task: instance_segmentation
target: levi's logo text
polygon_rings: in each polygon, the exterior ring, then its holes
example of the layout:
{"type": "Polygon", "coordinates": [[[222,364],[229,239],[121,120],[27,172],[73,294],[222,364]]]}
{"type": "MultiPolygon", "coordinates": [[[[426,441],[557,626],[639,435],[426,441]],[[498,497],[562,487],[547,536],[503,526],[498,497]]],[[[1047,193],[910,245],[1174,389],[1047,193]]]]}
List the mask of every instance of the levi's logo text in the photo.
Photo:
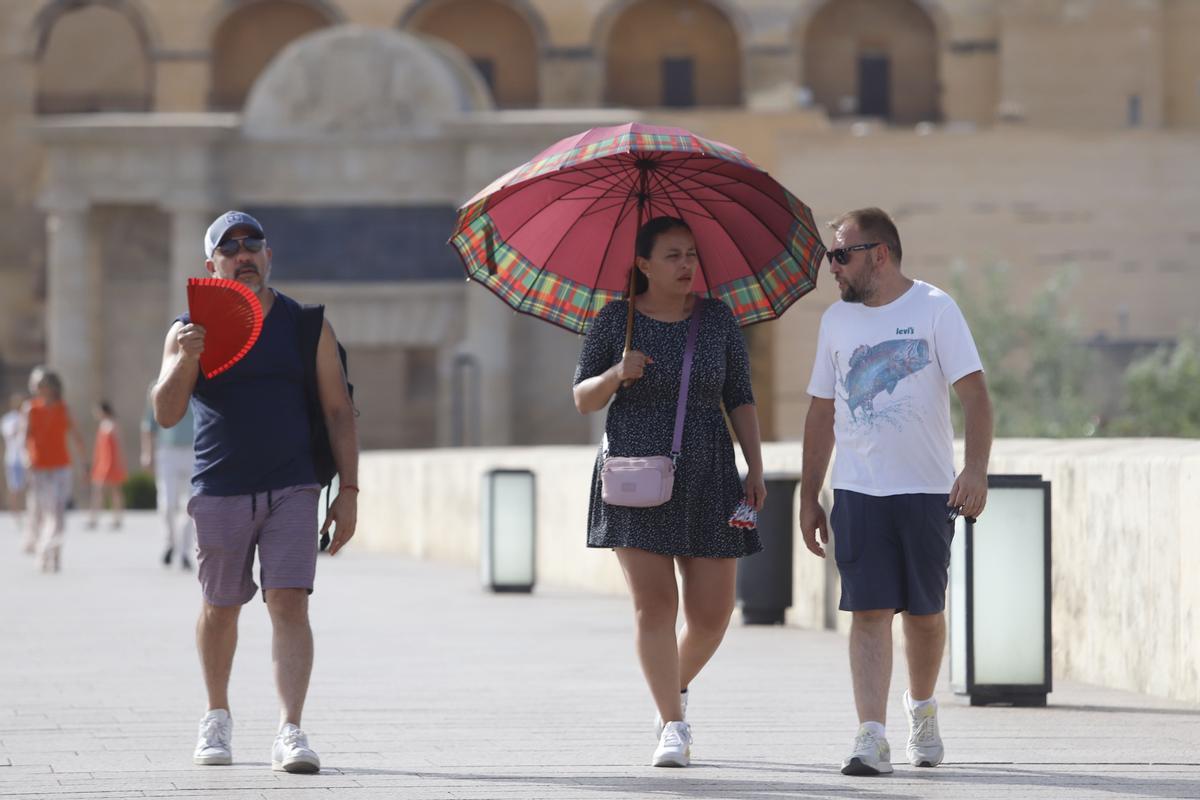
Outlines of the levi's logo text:
{"type": "Polygon", "coordinates": [[[896,335],[912,335],[915,333],[915,329],[911,326],[906,328],[896,328],[896,335]]]}

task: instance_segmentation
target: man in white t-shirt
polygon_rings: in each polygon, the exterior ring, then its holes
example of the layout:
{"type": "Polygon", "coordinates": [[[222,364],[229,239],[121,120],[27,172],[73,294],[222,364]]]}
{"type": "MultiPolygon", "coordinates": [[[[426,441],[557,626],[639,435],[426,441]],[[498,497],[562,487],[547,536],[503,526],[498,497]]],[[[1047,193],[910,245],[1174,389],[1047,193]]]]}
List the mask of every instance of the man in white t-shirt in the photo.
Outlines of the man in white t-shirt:
{"type": "Polygon", "coordinates": [[[909,724],[907,758],[913,766],[935,767],[944,758],[933,695],[945,644],[944,608],[954,513],[977,518],[986,503],[988,461],[992,438],[992,409],[978,353],[965,320],[955,302],[941,290],[902,274],[900,237],[892,220],[879,208],[850,211],[832,222],[834,245],[827,255],[842,298],[826,311],[821,321],[816,357],[808,390],[812,400],[805,424],[800,521],[807,548],[823,558],[831,529],[818,497],[836,440],[837,455],[832,474],[834,554],[842,581],[841,610],[853,612],[849,658],[860,727],[841,772],[852,776],[892,773],[885,723],[892,662],[892,625],[894,614],[902,612],[910,683],[902,701],[909,724]],[[965,465],[956,478],[949,394],[952,385],[965,411],[965,465]]]}

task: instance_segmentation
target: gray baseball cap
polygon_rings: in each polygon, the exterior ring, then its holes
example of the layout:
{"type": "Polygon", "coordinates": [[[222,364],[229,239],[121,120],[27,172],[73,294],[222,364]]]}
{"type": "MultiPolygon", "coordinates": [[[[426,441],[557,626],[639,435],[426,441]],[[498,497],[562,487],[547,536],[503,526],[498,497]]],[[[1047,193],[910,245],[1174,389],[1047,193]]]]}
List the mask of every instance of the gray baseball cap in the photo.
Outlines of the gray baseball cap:
{"type": "Polygon", "coordinates": [[[230,210],[217,217],[208,228],[204,240],[205,256],[211,259],[215,250],[229,231],[236,227],[248,227],[257,232],[259,236],[265,238],[265,234],[260,223],[250,215],[242,211],[230,210]]]}

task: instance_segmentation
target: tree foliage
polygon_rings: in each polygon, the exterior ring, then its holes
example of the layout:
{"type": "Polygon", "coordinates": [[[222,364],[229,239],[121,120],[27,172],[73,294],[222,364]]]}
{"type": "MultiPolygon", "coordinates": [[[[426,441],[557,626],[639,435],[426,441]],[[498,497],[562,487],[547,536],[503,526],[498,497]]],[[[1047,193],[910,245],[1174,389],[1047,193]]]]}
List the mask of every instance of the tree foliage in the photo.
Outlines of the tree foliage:
{"type": "MultiPolygon", "coordinates": [[[[1075,276],[1066,269],[1053,273],[1042,286],[1036,289],[1024,309],[1013,301],[1012,277],[1006,266],[997,263],[970,275],[965,268],[957,269],[951,281],[952,292],[971,329],[984,366],[994,408],[996,436],[1011,437],[1083,437],[1096,435],[1100,404],[1088,393],[1089,376],[1095,366],[1095,357],[1082,342],[1077,321],[1070,312],[1068,303],[1075,276]]],[[[961,431],[961,411],[955,406],[956,427],[961,431]]]]}
{"type": "Polygon", "coordinates": [[[1162,347],[1134,361],[1125,372],[1125,401],[1121,415],[1110,425],[1113,435],[1149,436],[1200,437],[1200,327],[1180,337],[1175,345],[1162,347]]]}

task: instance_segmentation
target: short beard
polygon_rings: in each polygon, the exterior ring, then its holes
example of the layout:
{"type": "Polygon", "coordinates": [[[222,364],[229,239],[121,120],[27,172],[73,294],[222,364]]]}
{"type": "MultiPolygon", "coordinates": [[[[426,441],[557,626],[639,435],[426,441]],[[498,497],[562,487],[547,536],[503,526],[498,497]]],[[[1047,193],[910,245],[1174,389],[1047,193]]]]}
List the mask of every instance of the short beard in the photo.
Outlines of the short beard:
{"type": "Polygon", "coordinates": [[[871,298],[873,292],[855,286],[851,284],[847,283],[842,292],[842,301],[849,303],[862,303],[871,298]]]}
{"type": "Polygon", "coordinates": [[[864,303],[872,298],[875,293],[875,284],[874,275],[863,275],[861,284],[857,285],[847,281],[845,287],[842,291],[842,301],[849,303],[864,303]]]}

